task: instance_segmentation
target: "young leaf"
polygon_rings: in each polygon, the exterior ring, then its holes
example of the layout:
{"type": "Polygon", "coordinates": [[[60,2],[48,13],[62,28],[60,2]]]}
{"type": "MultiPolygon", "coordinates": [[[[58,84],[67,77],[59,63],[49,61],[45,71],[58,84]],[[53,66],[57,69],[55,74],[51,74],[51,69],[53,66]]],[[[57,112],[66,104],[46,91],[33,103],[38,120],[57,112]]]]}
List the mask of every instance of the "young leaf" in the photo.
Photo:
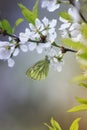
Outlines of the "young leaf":
{"type": "Polygon", "coordinates": [[[83,23],[81,27],[81,32],[85,39],[87,39],[87,24],[85,23],[83,23]]]}
{"type": "Polygon", "coordinates": [[[87,105],[86,104],[83,104],[76,106],[68,110],[68,112],[77,112],[87,110],[87,105]]]}
{"type": "Polygon", "coordinates": [[[79,57],[85,60],[87,60],[87,52],[85,53],[78,54],[79,57]]]}
{"type": "Polygon", "coordinates": [[[83,87],[87,88],[87,84],[83,83],[79,83],[79,86],[83,86],[83,87]]]}
{"type": "Polygon", "coordinates": [[[49,130],[54,130],[53,127],[52,127],[46,123],[43,124],[49,128],[49,130]]]}
{"type": "Polygon", "coordinates": [[[36,2],[34,6],[32,12],[34,13],[32,14],[36,14],[35,15],[38,19],[38,8],[39,0],[36,0],[36,2]]]}
{"type": "Polygon", "coordinates": [[[25,20],[22,18],[18,18],[15,23],[13,28],[13,32],[15,32],[16,27],[25,20]]]}
{"type": "Polygon", "coordinates": [[[79,124],[78,123],[80,120],[80,118],[78,118],[74,120],[70,127],[70,130],[78,130],[79,128],[79,124]]]}
{"type": "Polygon", "coordinates": [[[18,18],[15,23],[15,26],[17,26],[25,20],[22,18],[18,18]]]}
{"type": "Polygon", "coordinates": [[[80,75],[72,79],[71,82],[77,82],[85,80],[87,80],[87,76],[83,74],[84,75],[80,75]]]}
{"type": "Polygon", "coordinates": [[[56,121],[52,118],[51,119],[51,124],[54,129],[55,130],[62,130],[58,122],[56,121]]]}
{"type": "Polygon", "coordinates": [[[72,41],[70,38],[66,38],[62,39],[62,42],[69,47],[70,47],[77,50],[78,52],[78,50],[82,50],[87,52],[87,46],[79,42],[72,41]]]}
{"type": "Polygon", "coordinates": [[[83,104],[87,104],[87,99],[83,99],[83,98],[76,97],[76,99],[79,103],[83,104]]]}
{"type": "Polygon", "coordinates": [[[3,30],[5,30],[10,34],[12,34],[12,29],[9,22],[5,19],[1,21],[1,25],[3,30]]]}
{"type": "Polygon", "coordinates": [[[56,121],[52,118],[51,117],[51,122],[50,120],[51,126],[49,126],[46,122],[45,124],[49,129],[50,130],[62,130],[58,122],[56,121]]]}
{"type": "Polygon", "coordinates": [[[24,6],[24,5],[20,3],[19,5],[18,3],[19,8],[20,8],[23,15],[27,21],[33,24],[35,24],[35,19],[37,18],[36,15],[37,14],[35,14],[24,6]]]}
{"type": "Polygon", "coordinates": [[[72,22],[72,17],[66,12],[60,12],[59,15],[60,16],[66,20],[69,20],[67,21],[72,22]]]}
{"type": "Polygon", "coordinates": [[[2,28],[2,22],[0,20],[0,28],[2,28]]]}
{"type": "Polygon", "coordinates": [[[26,75],[28,77],[35,80],[42,80],[46,78],[48,74],[49,68],[49,63],[48,59],[44,59],[46,60],[42,60],[38,62],[32,66],[27,70],[26,75]]]}

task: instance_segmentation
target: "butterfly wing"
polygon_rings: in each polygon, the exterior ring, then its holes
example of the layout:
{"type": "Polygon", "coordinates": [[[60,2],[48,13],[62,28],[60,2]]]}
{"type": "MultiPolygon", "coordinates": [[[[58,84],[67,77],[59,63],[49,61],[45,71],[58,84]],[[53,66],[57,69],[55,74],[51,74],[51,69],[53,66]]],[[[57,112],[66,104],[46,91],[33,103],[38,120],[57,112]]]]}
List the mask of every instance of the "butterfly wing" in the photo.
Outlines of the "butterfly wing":
{"type": "Polygon", "coordinates": [[[42,80],[46,78],[48,74],[49,68],[49,62],[46,58],[45,60],[42,60],[38,62],[29,68],[26,72],[26,76],[32,79],[37,80],[42,80]]]}

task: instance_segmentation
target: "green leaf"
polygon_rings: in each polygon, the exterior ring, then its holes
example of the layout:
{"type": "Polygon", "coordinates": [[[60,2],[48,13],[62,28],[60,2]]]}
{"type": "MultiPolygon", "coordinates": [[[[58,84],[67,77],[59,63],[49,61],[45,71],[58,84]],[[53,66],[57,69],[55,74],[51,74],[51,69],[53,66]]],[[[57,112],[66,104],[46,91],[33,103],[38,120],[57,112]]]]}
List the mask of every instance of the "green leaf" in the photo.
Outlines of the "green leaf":
{"type": "Polygon", "coordinates": [[[85,39],[87,39],[87,24],[86,23],[82,23],[81,30],[81,32],[85,39]]]}
{"type": "Polygon", "coordinates": [[[22,18],[18,18],[15,23],[16,27],[17,26],[25,20],[22,18]]]}
{"type": "Polygon", "coordinates": [[[68,110],[68,112],[75,112],[87,110],[87,105],[83,104],[76,106],[68,110]]]}
{"type": "Polygon", "coordinates": [[[52,118],[51,119],[51,124],[54,129],[55,130],[62,130],[58,122],[56,121],[52,118]]]}
{"type": "Polygon", "coordinates": [[[78,122],[79,122],[81,118],[78,118],[74,120],[70,127],[70,130],[78,130],[79,129],[79,125],[78,122]]]}
{"type": "Polygon", "coordinates": [[[87,99],[83,99],[83,98],[76,97],[76,99],[79,103],[83,104],[87,104],[87,99]]]}
{"type": "Polygon", "coordinates": [[[36,0],[36,2],[34,6],[32,12],[34,13],[32,14],[36,14],[35,15],[38,19],[38,8],[39,0],[36,0]]]}
{"type": "Polygon", "coordinates": [[[60,12],[59,15],[60,16],[66,20],[69,20],[67,21],[72,22],[72,17],[66,12],[60,12]]]}
{"type": "Polygon", "coordinates": [[[62,42],[69,47],[70,47],[77,50],[78,52],[78,50],[82,50],[87,52],[87,46],[79,42],[72,41],[70,38],[66,38],[62,39],[62,42]]]}
{"type": "Polygon", "coordinates": [[[15,23],[14,27],[13,28],[13,32],[15,32],[16,27],[24,21],[24,19],[22,18],[18,18],[15,23]]]}
{"type": "Polygon", "coordinates": [[[2,22],[0,20],[0,28],[2,28],[2,22]]]}
{"type": "Polygon", "coordinates": [[[87,60],[87,53],[82,53],[77,55],[79,56],[79,57],[85,60],[87,60]]]}
{"type": "Polygon", "coordinates": [[[46,78],[48,74],[49,68],[49,63],[48,59],[44,59],[46,60],[42,60],[38,62],[32,66],[27,70],[26,75],[28,77],[35,80],[42,80],[46,78]]]}
{"type": "Polygon", "coordinates": [[[87,80],[87,76],[85,75],[80,75],[76,77],[71,80],[71,82],[77,82],[85,80],[87,80]]]}
{"type": "Polygon", "coordinates": [[[12,29],[9,22],[5,19],[1,21],[1,26],[3,30],[5,30],[10,34],[12,34],[12,29]]]}
{"type": "Polygon", "coordinates": [[[79,83],[79,86],[83,86],[83,87],[87,88],[87,84],[83,83],[79,83]]]}
{"type": "Polygon", "coordinates": [[[46,123],[45,124],[49,129],[50,130],[62,130],[58,122],[56,121],[52,118],[51,117],[51,122],[50,120],[51,126],[46,123]]]}
{"type": "Polygon", "coordinates": [[[19,3],[18,5],[21,10],[21,11],[23,15],[27,21],[33,24],[35,24],[35,19],[37,18],[36,15],[37,14],[35,14],[24,6],[23,4],[19,3]]]}
{"type": "Polygon", "coordinates": [[[54,130],[53,127],[52,127],[46,123],[43,124],[49,128],[49,130],[54,130]]]}

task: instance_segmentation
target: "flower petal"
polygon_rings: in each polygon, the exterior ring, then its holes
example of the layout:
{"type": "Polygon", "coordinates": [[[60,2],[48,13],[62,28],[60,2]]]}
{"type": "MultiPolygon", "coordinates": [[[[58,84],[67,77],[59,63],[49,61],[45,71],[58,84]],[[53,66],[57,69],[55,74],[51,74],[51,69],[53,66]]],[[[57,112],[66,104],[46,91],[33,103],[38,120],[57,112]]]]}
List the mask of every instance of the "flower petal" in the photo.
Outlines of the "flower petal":
{"type": "Polygon", "coordinates": [[[13,59],[11,58],[9,58],[8,61],[8,65],[9,67],[13,67],[15,63],[13,59]]]}
{"type": "Polygon", "coordinates": [[[29,26],[32,31],[35,31],[36,30],[34,25],[30,23],[29,22],[29,26]]]}
{"type": "Polygon", "coordinates": [[[42,20],[43,24],[44,22],[45,27],[47,27],[49,23],[49,21],[45,16],[42,20]]]}
{"type": "Polygon", "coordinates": [[[35,21],[36,28],[40,31],[42,31],[44,27],[43,26],[43,25],[39,19],[37,18],[35,21]]]}
{"type": "Polygon", "coordinates": [[[43,50],[43,45],[41,44],[39,44],[36,49],[39,54],[41,54],[43,50]]]}
{"type": "Polygon", "coordinates": [[[11,55],[11,54],[10,50],[6,50],[5,48],[0,48],[0,58],[1,60],[5,60],[9,58],[11,55]]]}
{"type": "Polygon", "coordinates": [[[67,23],[69,21],[61,17],[59,17],[59,20],[64,23],[67,23]]]}
{"type": "Polygon", "coordinates": [[[57,24],[57,20],[55,19],[53,19],[49,24],[50,27],[52,28],[56,26],[57,24]]]}
{"type": "Polygon", "coordinates": [[[29,42],[29,50],[32,51],[37,47],[37,44],[33,42],[29,42]]]}
{"type": "Polygon", "coordinates": [[[17,56],[18,55],[20,50],[18,49],[20,48],[16,48],[13,54],[13,56],[17,56]]]}
{"type": "Polygon", "coordinates": [[[46,8],[48,6],[49,2],[50,1],[45,0],[43,1],[42,2],[41,7],[44,8],[46,8]]]}
{"type": "Polygon", "coordinates": [[[74,8],[69,8],[68,12],[72,17],[74,22],[79,22],[80,18],[77,8],[73,7],[74,8]]]}
{"type": "Polygon", "coordinates": [[[65,30],[67,27],[68,29],[71,23],[65,23],[61,25],[59,29],[60,30],[65,30]]]}
{"type": "Polygon", "coordinates": [[[28,51],[28,47],[25,45],[21,45],[20,48],[23,52],[27,52],[28,51]]]}

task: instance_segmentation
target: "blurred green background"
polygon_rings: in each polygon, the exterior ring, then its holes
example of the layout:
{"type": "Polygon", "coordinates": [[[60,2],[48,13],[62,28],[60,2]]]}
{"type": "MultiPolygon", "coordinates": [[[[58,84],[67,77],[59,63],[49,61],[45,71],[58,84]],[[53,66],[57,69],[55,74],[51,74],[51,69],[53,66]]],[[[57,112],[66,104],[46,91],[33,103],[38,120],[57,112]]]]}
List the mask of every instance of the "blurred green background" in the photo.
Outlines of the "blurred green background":
{"type": "MultiPolygon", "coordinates": [[[[14,68],[10,68],[8,67],[6,62],[0,61],[0,130],[47,130],[47,128],[42,124],[46,122],[48,123],[49,122],[51,117],[55,117],[53,118],[58,121],[63,129],[64,130],[68,130],[70,125],[75,118],[80,117],[81,115],[82,119],[80,122],[80,129],[78,130],[87,130],[87,112],[69,113],[66,112],[68,109],[78,104],[75,100],[75,96],[86,98],[87,98],[87,93],[86,89],[74,84],[71,84],[70,81],[73,77],[80,74],[81,72],[79,65],[80,64],[76,61],[75,54],[71,53],[67,53],[64,57],[64,64],[62,72],[57,72],[52,69],[51,68],[49,74],[46,80],[40,81],[36,81],[26,78],[25,73],[28,68],[34,63],[39,60],[43,57],[43,55],[39,55],[35,52],[29,52],[27,53],[21,53],[14,59],[16,63],[15,64],[14,68]]],[[[5,18],[9,20],[12,26],[14,26],[13,25],[17,18],[22,17],[21,12],[17,5],[17,3],[21,3],[25,5],[27,7],[31,9],[32,9],[33,6],[35,2],[35,0],[0,0],[0,18],[3,19],[5,18]]],[[[39,6],[39,18],[43,18],[45,16],[49,18],[49,19],[56,18],[57,18],[58,14],[57,10],[53,13],[49,14],[46,9],[41,9],[40,4],[39,6]]],[[[24,22],[17,28],[16,32],[17,36],[22,30],[24,32],[25,28],[28,27],[28,23],[24,22]]],[[[62,10],[66,8],[63,4],[61,10],[62,10]]],[[[0,40],[5,40],[0,36],[0,40]]],[[[40,3],[41,5],[41,0],[40,3]]]]}

